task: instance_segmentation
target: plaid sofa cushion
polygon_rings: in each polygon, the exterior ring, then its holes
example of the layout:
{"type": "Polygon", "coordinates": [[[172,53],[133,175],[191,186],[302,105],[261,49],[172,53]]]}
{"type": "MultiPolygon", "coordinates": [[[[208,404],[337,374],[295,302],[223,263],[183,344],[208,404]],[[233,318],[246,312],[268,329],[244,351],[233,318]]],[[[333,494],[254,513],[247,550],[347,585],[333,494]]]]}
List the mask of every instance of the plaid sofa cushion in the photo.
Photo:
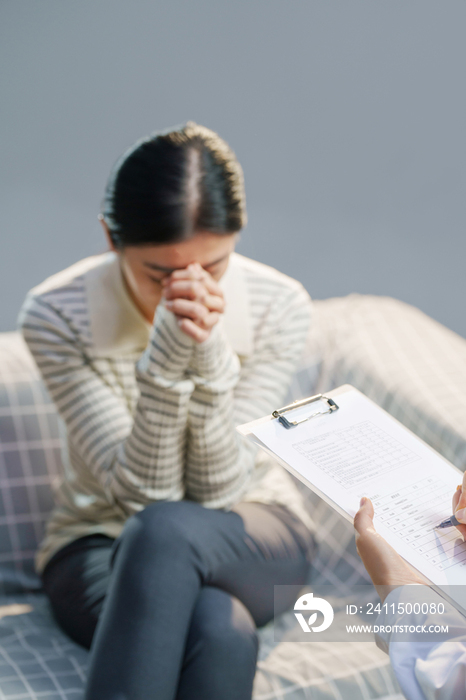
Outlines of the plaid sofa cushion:
{"type": "Polygon", "coordinates": [[[47,599],[44,594],[35,593],[18,596],[0,595],[0,698],[11,700],[83,700],[88,658],[88,652],[68,638],[58,627],[51,616],[47,599]]]}
{"type": "Polygon", "coordinates": [[[59,477],[61,469],[61,445],[59,417],[43,385],[32,357],[20,334],[16,332],[0,333],[0,581],[4,591],[36,589],[41,585],[34,569],[34,555],[44,532],[45,523],[53,506],[53,487],[59,477]]]}
{"type": "MultiPolygon", "coordinates": [[[[389,657],[371,642],[315,642],[309,643],[293,642],[294,637],[291,629],[285,641],[278,643],[274,642],[273,628],[267,627],[260,630],[260,644],[257,671],[254,681],[253,700],[400,700],[404,698],[390,665],[389,657]]],[[[335,611],[335,620],[344,615],[344,611],[335,611]]]]}

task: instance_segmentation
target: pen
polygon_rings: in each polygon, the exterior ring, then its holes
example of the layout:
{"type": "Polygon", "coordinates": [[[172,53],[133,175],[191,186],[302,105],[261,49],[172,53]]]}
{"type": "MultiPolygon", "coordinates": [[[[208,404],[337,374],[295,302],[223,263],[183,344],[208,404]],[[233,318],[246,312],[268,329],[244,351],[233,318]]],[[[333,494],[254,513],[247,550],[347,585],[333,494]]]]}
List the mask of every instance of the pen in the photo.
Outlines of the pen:
{"type": "Polygon", "coordinates": [[[461,525],[462,523],[459,522],[455,516],[456,515],[452,515],[451,517],[443,521],[433,529],[441,529],[448,528],[448,527],[461,525]]]}

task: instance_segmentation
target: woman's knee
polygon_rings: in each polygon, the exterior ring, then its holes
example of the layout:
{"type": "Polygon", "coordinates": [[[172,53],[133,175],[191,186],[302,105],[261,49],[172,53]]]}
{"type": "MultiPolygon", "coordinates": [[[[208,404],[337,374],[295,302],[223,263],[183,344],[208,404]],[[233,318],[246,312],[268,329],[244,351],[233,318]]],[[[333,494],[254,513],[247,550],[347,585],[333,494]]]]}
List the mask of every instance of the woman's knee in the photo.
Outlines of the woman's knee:
{"type": "Polygon", "coordinates": [[[226,665],[230,668],[238,666],[243,668],[245,663],[250,663],[254,668],[257,659],[258,643],[258,637],[255,623],[248,609],[235,597],[218,588],[212,587],[203,587],[192,615],[188,644],[202,650],[211,661],[214,657],[219,665],[226,665]]]}
{"type": "Polygon", "coordinates": [[[127,520],[121,534],[115,543],[112,555],[112,566],[114,563],[116,554],[124,552],[124,557],[137,558],[144,558],[154,553],[171,555],[179,557],[183,555],[183,551],[191,548],[196,531],[195,520],[200,517],[199,509],[203,508],[198,504],[185,501],[171,502],[162,501],[150,504],[127,520]]]}

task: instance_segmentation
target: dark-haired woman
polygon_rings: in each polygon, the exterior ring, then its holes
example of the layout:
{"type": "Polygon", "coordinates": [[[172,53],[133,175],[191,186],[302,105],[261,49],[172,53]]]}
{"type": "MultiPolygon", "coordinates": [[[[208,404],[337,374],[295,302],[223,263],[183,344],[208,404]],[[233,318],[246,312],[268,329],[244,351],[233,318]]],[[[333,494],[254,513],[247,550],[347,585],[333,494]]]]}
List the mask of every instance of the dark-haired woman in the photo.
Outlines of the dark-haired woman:
{"type": "Polygon", "coordinates": [[[58,491],[58,500],[36,562],[58,623],[73,639],[92,650],[86,700],[251,699],[257,652],[257,629],[273,618],[274,585],[305,583],[313,552],[313,524],[293,482],[283,469],[237,435],[235,426],[260,416],[282,404],[290,378],[304,346],[310,322],[310,299],[300,284],[273,269],[233,253],[237,237],[246,220],[242,171],[232,151],[216,133],[192,123],[142,139],[121,157],[110,176],[100,218],[111,250],[83,259],[29,291],[17,322],[60,414],[66,434],[63,481],[58,491]]]}

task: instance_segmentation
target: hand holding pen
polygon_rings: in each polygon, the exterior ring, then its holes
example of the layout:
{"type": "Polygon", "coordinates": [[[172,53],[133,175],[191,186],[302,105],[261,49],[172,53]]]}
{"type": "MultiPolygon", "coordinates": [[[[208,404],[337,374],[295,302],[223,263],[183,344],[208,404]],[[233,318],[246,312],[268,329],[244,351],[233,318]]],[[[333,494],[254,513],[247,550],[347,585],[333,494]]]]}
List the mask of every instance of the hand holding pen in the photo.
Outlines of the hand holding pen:
{"type": "Polygon", "coordinates": [[[436,526],[436,529],[443,529],[456,526],[466,540],[466,471],[463,476],[463,480],[462,484],[458,486],[452,500],[452,505],[453,515],[436,526]]]}

